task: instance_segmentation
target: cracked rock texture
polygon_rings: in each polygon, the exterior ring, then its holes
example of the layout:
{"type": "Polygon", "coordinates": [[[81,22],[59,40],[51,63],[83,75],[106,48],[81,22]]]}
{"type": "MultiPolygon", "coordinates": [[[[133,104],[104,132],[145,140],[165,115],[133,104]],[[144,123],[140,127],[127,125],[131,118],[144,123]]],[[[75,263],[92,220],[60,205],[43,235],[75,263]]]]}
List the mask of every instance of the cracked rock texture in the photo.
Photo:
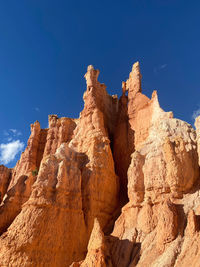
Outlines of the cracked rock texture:
{"type": "Polygon", "coordinates": [[[162,267],[183,266],[200,267],[200,175],[199,171],[200,153],[200,116],[195,123],[196,130],[186,122],[173,118],[173,113],[163,111],[159,104],[157,92],[153,91],[151,99],[142,93],[142,79],[139,63],[136,61],[126,82],[122,82],[122,95],[119,99],[116,95],[111,96],[107,93],[106,86],[98,81],[99,71],[90,65],[85,76],[87,86],[83,96],[84,108],[78,119],[74,119],[49,115],[49,129],[41,129],[38,121],[31,125],[31,134],[26,148],[16,166],[12,169],[0,165],[0,266],[7,266],[100,267],[162,267]]]}

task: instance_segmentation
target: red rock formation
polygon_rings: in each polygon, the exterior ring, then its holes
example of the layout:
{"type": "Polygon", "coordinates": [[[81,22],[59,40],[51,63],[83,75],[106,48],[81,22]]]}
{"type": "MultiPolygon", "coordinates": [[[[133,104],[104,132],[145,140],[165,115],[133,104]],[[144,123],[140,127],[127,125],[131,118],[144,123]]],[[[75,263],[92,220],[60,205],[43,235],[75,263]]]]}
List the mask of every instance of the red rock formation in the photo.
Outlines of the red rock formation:
{"type": "MultiPolygon", "coordinates": [[[[135,150],[139,150],[143,145],[149,136],[149,132],[153,122],[159,119],[169,118],[173,117],[173,113],[167,113],[163,112],[159,105],[156,91],[153,92],[151,100],[142,93],[141,84],[141,77],[140,71],[139,62],[136,62],[133,66],[132,70],[127,81],[122,83],[122,89],[123,93],[120,99],[119,104],[118,117],[116,127],[116,131],[114,137],[114,157],[116,165],[116,172],[120,178],[122,195],[127,187],[127,174],[128,168],[131,162],[131,155],[135,150]],[[124,95],[128,91],[128,96],[124,95]]],[[[137,194],[140,194],[137,189],[137,194]]]]}
{"type": "Polygon", "coordinates": [[[164,112],[160,107],[156,91],[154,91],[150,100],[142,93],[140,68],[138,62],[134,64],[128,80],[122,83],[122,95],[118,101],[117,96],[111,96],[107,93],[105,85],[98,82],[99,71],[90,66],[85,74],[87,89],[83,96],[85,104],[79,119],[59,118],[55,115],[49,115],[49,129],[41,129],[38,121],[31,125],[31,134],[24,152],[13,170],[0,165],[0,191],[1,195],[0,216],[0,266],[63,266],[84,267],[88,266],[139,267],[159,267],[200,266],[200,188],[199,175],[200,133],[199,117],[196,121],[196,132],[188,123],[173,118],[172,112],[164,112]]]}
{"type": "Polygon", "coordinates": [[[6,194],[8,187],[11,177],[11,170],[6,167],[2,165],[0,165],[0,200],[2,201],[5,194],[6,194]]]}
{"type": "MultiPolygon", "coordinates": [[[[7,205],[12,206],[17,203],[17,211],[11,213],[11,217],[3,224],[2,231],[9,229],[3,236],[1,249],[7,256],[0,259],[2,266],[10,263],[14,266],[27,266],[33,262],[36,266],[42,264],[48,266],[63,266],[63,261],[67,267],[73,260],[79,260],[84,258],[88,242],[93,226],[94,218],[97,217],[103,229],[108,232],[110,221],[117,206],[118,178],[115,173],[109,138],[114,126],[117,109],[117,99],[109,96],[106,91],[104,86],[97,81],[96,71],[90,66],[86,75],[87,85],[87,90],[84,95],[85,107],[78,121],[66,118],[58,119],[56,115],[49,116],[49,126],[44,150],[38,148],[39,140],[35,137],[40,135],[40,128],[33,129],[27,148],[22,157],[16,170],[15,177],[17,176],[20,164],[24,164],[20,173],[28,174],[29,170],[33,171],[36,165],[26,165],[26,158],[36,155],[29,154],[29,147],[33,145],[35,153],[44,151],[38,174],[31,188],[31,194],[24,204],[27,186],[25,180],[18,185],[21,178],[17,178],[18,183],[11,187],[10,191],[19,186],[23,201],[16,199],[17,193],[2,206],[7,207],[2,210],[2,214],[9,210],[7,205]],[[18,232],[20,233],[21,241],[18,240],[18,232]],[[9,243],[13,244],[11,249],[9,243]],[[77,229],[75,232],[70,229],[77,229]]],[[[37,164],[36,157],[33,163],[37,164]]],[[[29,174],[27,181],[31,178],[29,174]]]]}
{"type": "Polygon", "coordinates": [[[14,186],[17,182],[18,178],[22,175],[27,175],[32,172],[30,171],[36,170],[37,164],[36,165],[37,159],[37,154],[39,143],[39,139],[41,130],[40,125],[38,121],[37,121],[33,124],[31,124],[31,134],[28,141],[27,146],[20,159],[14,169],[13,172],[12,178],[9,187],[9,189],[14,186]]]}
{"type": "MultiPolygon", "coordinates": [[[[133,151],[134,143],[134,137],[133,132],[130,127],[128,120],[128,111],[127,106],[128,102],[128,98],[125,94],[125,90],[124,90],[122,95],[119,100],[117,119],[116,124],[115,131],[113,137],[113,155],[115,163],[115,170],[120,179],[120,201],[122,205],[126,203],[128,201],[127,190],[127,172],[131,159],[130,157],[133,151]],[[130,138],[133,142],[133,143],[130,147],[130,138]]],[[[124,87],[124,82],[123,85],[124,87]]]]}
{"type": "Polygon", "coordinates": [[[75,120],[69,118],[65,118],[65,117],[59,119],[57,115],[49,115],[49,128],[47,132],[46,142],[44,150],[44,157],[48,155],[53,154],[55,153],[57,148],[64,142],[65,143],[69,143],[72,137],[73,132],[76,126],[75,120]]]}
{"type": "MultiPolygon", "coordinates": [[[[123,95],[120,100],[118,117],[114,145],[114,157],[120,174],[120,163],[124,169],[129,160],[126,154],[130,155],[132,149],[132,157],[128,172],[128,189],[129,203],[122,209],[122,213],[116,222],[112,235],[108,237],[110,247],[109,252],[111,256],[113,266],[174,266],[181,249],[182,235],[187,215],[188,204],[194,207],[194,199],[198,204],[200,200],[194,196],[199,192],[187,193],[194,187],[199,176],[199,172],[197,151],[196,134],[190,125],[179,120],[173,119],[173,114],[164,112],[159,105],[156,92],[153,93],[151,101],[141,94],[141,77],[138,62],[134,67],[129,79],[123,86],[123,95]],[[127,99],[125,93],[128,87],[128,113],[126,110],[127,99]],[[132,129],[132,135],[127,133],[132,129]],[[127,145],[131,140],[132,146],[127,145]],[[122,138],[122,143],[120,143],[120,134],[122,138]]],[[[188,222],[191,226],[186,232],[196,232],[198,229],[195,216],[192,223],[189,215],[188,222]]],[[[125,176],[125,171],[121,170],[122,174],[120,178],[125,176]]],[[[197,262],[198,255],[193,262],[197,262]]],[[[176,266],[181,266],[181,262],[176,266]]],[[[187,258],[186,262],[190,262],[187,258]]]]}
{"type": "Polygon", "coordinates": [[[199,160],[199,166],[200,164],[200,116],[198,116],[195,121],[196,132],[197,136],[197,144],[198,150],[197,148],[199,160]]]}
{"type": "Polygon", "coordinates": [[[187,217],[187,225],[185,231],[185,236],[189,236],[192,237],[196,234],[195,233],[199,231],[199,223],[197,219],[197,217],[194,211],[195,210],[190,210],[187,217]]]}
{"type": "Polygon", "coordinates": [[[150,126],[152,114],[152,106],[149,98],[143,94],[142,95],[141,82],[141,78],[139,62],[136,62],[133,66],[132,71],[129,76],[129,78],[126,82],[126,89],[128,92],[128,111],[129,123],[132,130],[134,134],[134,146],[136,150],[140,145],[148,136],[148,131],[150,126]]]}
{"type": "Polygon", "coordinates": [[[12,172],[12,176],[7,186],[7,192],[1,204],[0,209],[0,233],[4,232],[9,226],[20,212],[23,204],[27,201],[31,193],[32,186],[36,179],[37,171],[38,152],[40,141],[39,143],[40,131],[41,133],[40,125],[38,121],[31,125],[31,134],[27,144],[27,146],[20,159],[15,167],[12,172]]]}
{"type": "Polygon", "coordinates": [[[92,266],[101,267],[112,267],[111,259],[109,253],[109,252],[104,235],[104,234],[101,229],[100,225],[97,219],[94,220],[94,225],[90,238],[88,245],[88,250],[87,255],[84,261],[78,262],[73,263],[70,267],[94,267],[92,266]]]}
{"type": "Polygon", "coordinates": [[[114,163],[110,146],[110,141],[109,137],[112,133],[113,125],[114,124],[117,110],[117,103],[116,98],[109,96],[105,89],[105,85],[98,82],[97,79],[99,72],[89,65],[88,70],[85,76],[87,84],[87,89],[84,95],[85,106],[80,115],[80,118],[71,141],[69,147],[84,156],[82,164],[82,195],[83,201],[82,201],[86,224],[88,228],[88,232],[91,232],[93,225],[94,218],[98,218],[102,228],[106,231],[106,225],[113,216],[113,212],[117,206],[118,178],[115,173],[114,167],[114,163]]]}

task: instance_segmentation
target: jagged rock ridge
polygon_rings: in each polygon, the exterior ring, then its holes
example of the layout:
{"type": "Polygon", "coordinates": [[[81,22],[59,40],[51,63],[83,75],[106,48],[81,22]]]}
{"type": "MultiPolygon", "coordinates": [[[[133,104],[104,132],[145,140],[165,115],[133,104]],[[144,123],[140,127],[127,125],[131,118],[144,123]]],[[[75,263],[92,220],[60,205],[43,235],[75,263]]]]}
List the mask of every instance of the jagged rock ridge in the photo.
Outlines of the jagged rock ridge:
{"type": "Polygon", "coordinates": [[[116,95],[111,96],[107,93],[105,85],[98,82],[99,70],[95,70],[90,64],[85,75],[87,87],[83,97],[85,105],[78,119],[60,118],[55,115],[49,115],[49,129],[41,129],[38,121],[31,125],[31,134],[26,148],[16,166],[12,170],[0,165],[0,191],[1,195],[0,218],[0,266],[118,266],[122,267],[145,266],[159,267],[174,266],[200,266],[200,218],[199,156],[200,150],[200,117],[196,121],[196,131],[188,123],[173,118],[173,112],[165,112],[160,108],[156,90],[150,99],[143,94],[139,63],[136,61],[126,82],[122,82],[122,95],[119,100],[116,95]]]}

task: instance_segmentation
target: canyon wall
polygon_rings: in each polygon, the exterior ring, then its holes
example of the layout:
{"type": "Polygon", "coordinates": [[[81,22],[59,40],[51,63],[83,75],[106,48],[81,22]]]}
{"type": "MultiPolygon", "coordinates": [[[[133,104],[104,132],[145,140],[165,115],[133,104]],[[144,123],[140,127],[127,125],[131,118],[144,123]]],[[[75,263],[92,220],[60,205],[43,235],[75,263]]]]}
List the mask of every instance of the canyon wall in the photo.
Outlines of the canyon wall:
{"type": "Polygon", "coordinates": [[[106,90],[106,86],[98,81],[99,70],[90,65],[85,76],[87,86],[83,96],[84,108],[78,119],[60,118],[56,115],[49,115],[49,129],[41,129],[38,121],[31,125],[31,134],[26,148],[16,166],[12,170],[0,165],[0,266],[70,266],[76,267],[97,266],[130,267],[139,266],[143,267],[200,266],[200,186],[199,182],[200,126],[200,117],[195,121],[196,131],[186,122],[173,118],[173,113],[163,111],[159,104],[157,92],[153,91],[151,99],[142,93],[142,79],[139,63],[136,61],[126,82],[122,82],[122,95],[119,99],[116,95],[110,96],[106,90]]]}

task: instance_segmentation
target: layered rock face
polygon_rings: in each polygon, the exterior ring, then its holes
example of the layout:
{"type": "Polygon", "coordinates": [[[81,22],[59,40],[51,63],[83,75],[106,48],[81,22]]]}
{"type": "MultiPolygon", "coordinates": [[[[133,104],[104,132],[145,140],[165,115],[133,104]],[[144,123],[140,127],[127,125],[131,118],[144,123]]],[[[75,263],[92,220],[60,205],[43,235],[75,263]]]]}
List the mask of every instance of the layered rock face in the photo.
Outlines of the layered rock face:
{"type": "Polygon", "coordinates": [[[11,170],[2,165],[0,165],[0,198],[2,202],[4,196],[6,193],[10,182],[11,176],[11,170]]]}
{"type": "Polygon", "coordinates": [[[85,75],[87,87],[83,97],[85,103],[79,119],[59,118],[55,115],[49,115],[49,129],[41,129],[38,121],[31,125],[31,133],[27,146],[15,168],[11,170],[0,165],[0,191],[1,195],[0,218],[0,266],[71,266],[75,267],[98,266],[120,267],[149,266],[153,267],[188,266],[200,267],[200,187],[199,178],[200,118],[196,119],[196,131],[189,124],[173,117],[173,112],[164,112],[160,107],[156,90],[152,94],[151,100],[143,94],[139,62],[134,64],[127,81],[122,83],[122,95],[118,101],[117,95],[111,96],[107,93],[105,85],[98,82],[99,71],[89,66],[85,75]]]}
{"type": "Polygon", "coordinates": [[[49,129],[41,130],[38,121],[31,126],[31,135],[26,149],[13,172],[6,198],[0,208],[1,215],[0,226],[2,238],[0,265],[25,266],[68,266],[74,260],[79,260],[84,258],[87,249],[87,245],[93,225],[94,218],[97,217],[103,229],[107,232],[110,228],[110,223],[113,219],[118,202],[119,180],[115,172],[109,137],[112,133],[114,127],[118,103],[116,97],[112,97],[107,94],[105,87],[97,81],[97,71],[90,65],[86,75],[87,89],[84,95],[85,106],[78,120],[63,118],[59,119],[56,115],[49,116],[49,129]]]}

